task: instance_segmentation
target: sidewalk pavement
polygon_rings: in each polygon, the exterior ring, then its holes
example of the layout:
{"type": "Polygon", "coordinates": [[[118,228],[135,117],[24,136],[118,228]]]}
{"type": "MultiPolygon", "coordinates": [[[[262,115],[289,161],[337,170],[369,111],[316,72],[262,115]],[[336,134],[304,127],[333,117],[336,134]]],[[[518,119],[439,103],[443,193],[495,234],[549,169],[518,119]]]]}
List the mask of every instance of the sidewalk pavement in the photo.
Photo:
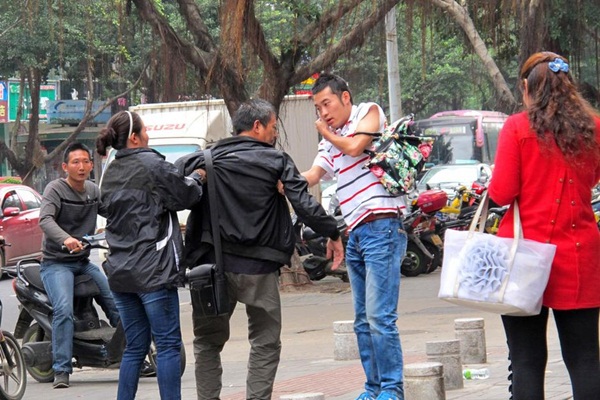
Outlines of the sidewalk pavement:
{"type": "MultiPolygon", "coordinates": [[[[279,399],[282,395],[296,393],[324,393],[327,400],[353,400],[363,391],[364,377],[359,360],[343,361],[333,361],[333,321],[353,319],[350,288],[328,277],[325,281],[314,282],[315,289],[322,288],[320,292],[310,291],[282,292],[283,314],[282,355],[272,399],[279,399]]],[[[508,370],[507,351],[500,316],[463,308],[437,299],[440,274],[439,270],[429,275],[423,275],[413,278],[402,278],[398,322],[404,355],[405,364],[427,361],[425,346],[427,341],[454,339],[454,318],[484,317],[487,347],[487,364],[469,365],[474,368],[489,368],[490,379],[464,381],[464,389],[446,391],[446,400],[495,400],[508,399],[508,370]]],[[[246,337],[246,322],[243,308],[238,307],[232,321],[232,336],[223,353],[224,373],[222,400],[245,400],[245,367],[249,348],[246,337]]],[[[560,354],[557,334],[550,318],[548,335],[549,351],[546,385],[546,400],[571,399],[570,382],[560,354]]],[[[182,320],[187,319],[187,310],[182,313],[182,320]]],[[[193,391],[184,398],[194,399],[193,391]]]]}
{"type": "MultiPolygon", "coordinates": [[[[354,400],[363,390],[364,377],[359,360],[337,361],[333,359],[334,340],[333,333],[333,321],[353,320],[353,310],[349,286],[336,278],[328,277],[316,283],[309,289],[282,292],[283,314],[282,353],[272,400],[277,400],[283,395],[295,393],[324,393],[327,400],[354,400]]],[[[426,361],[425,342],[454,339],[454,319],[459,318],[483,317],[485,321],[485,332],[487,347],[487,364],[468,366],[477,368],[484,367],[490,369],[490,378],[483,380],[464,381],[464,389],[446,391],[446,400],[508,400],[507,351],[503,329],[498,315],[466,309],[437,299],[440,271],[431,274],[410,278],[402,277],[398,325],[402,342],[405,364],[426,361]]],[[[29,378],[25,399],[61,400],[66,398],[92,400],[115,399],[118,379],[118,370],[83,369],[75,371],[71,378],[71,388],[64,390],[52,390],[50,384],[41,384],[29,378]]],[[[243,306],[239,305],[231,319],[231,337],[222,354],[224,374],[221,400],[245,400],[246,365],[248,356],[247,321],[243,306]]],[[[560,354],[557,334],[551,317],[548,332],[549,356],[546,378],[546,400],[571,400],[570,382],[560,354]]],[[[182,332],[187,356],[186,370],[182,378],[182,397],[186,400],[196,399],[194,371],[193,334],[188,290],[180,290],[182,332]]],[[[156,378],[145,378],[140,380],[137,400],[159,399],[156,378]]]]}

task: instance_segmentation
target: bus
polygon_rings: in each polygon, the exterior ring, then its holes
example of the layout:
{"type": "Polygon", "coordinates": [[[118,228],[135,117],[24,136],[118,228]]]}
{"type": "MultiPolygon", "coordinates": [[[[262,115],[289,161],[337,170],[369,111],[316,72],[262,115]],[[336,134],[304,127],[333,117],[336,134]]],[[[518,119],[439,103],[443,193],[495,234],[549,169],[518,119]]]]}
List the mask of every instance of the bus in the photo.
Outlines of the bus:
{"type": "Polygon", "coordinates": [[[427,161],[429,165],[480,162],[492,165],[496,154],[499,133],[508,115],[500,112],[475,110],[456,110],[436,113],[429,118],[415,121],[414,130],[420,136],[433,138],[433,149],[427,161]]]}

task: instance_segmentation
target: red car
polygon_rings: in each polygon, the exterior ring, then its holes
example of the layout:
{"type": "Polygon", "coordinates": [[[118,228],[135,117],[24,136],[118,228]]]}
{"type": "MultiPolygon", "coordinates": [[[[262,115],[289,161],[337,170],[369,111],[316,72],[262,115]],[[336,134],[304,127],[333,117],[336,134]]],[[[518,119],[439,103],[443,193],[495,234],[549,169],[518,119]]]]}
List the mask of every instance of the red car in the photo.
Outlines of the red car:
{"type": "Polygon", "coordinates": [[[14,265],[20,260],[26,258],[41,258],[42,232],[38,223],[42,196],[29,186],[17,184],[0,184],[0,198],[2,213],[0,217],[0,277],[8,270],[4,268],[8,265],[14,265]]]}

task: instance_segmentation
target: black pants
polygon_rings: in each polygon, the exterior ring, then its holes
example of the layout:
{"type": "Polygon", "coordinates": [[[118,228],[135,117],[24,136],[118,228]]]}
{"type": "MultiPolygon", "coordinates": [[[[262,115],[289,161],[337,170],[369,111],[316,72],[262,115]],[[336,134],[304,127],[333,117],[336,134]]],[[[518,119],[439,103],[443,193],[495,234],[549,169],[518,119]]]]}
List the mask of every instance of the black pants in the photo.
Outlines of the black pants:
{"type": "MultiPolygon", "coordinates": [[[[599,308],[564,311],[553,310],[561,347],[562,356],[570,376],[574,400],[583,400],[600,399],[600,361],[599,338],[599,308]]],[[[545,370],[548,356],[547,351],[547,325],[549,309],[544,307],[538,316],[522,317],[502,316],[508,343],[513,372],[513,400],[544,400],[544,384],[545,370]]]]}

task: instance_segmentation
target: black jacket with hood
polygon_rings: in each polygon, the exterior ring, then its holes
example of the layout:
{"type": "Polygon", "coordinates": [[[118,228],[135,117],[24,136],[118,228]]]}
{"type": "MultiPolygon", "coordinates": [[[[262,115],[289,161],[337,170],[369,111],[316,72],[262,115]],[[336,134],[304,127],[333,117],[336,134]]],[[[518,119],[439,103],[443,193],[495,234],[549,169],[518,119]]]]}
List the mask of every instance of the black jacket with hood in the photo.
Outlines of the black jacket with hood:
{"type": "Polygon", "coordinates": [[[182,253],[182,238],[176,211],[190,208],[202,198],[202,188],[199,183],[199,176],[185,177],[159,153],[149,148],[119,149],[114,159],[105,170],[100,187],[102,204],[106,209],[107,224],[106,229],[106,237],[110,250],[104,265],[111,289],[117,292],[150,292],[166,288],[181,286],[180,262],[182,253]]]}
{"type": "MultiPolygon", "coordinates": [[[[211,149],[217,189],[219,221],[223,252],[249,258],[272,261],[288,265],[294,250],[295,236],[286,196],[300,219],[318,233],[335,240],[339,237],[336,220],[328,214],[309,192],[307,182],[300,174],[290,156],[267,143],[245,136],[235,136],[218,141],[211,149]],[[277,191],[277,181],[284,183],[285,197],[277,191]]],[[[212,235],[210,222],[209,195],[205,194],[201,202],[192,208],[186,226],[184,258],[187,267],[194,267],[212,248],[212,235]]],[[[175,164],[181,173],[187,174],[198,168],[205,168],[204,156],[201,150],[180,158],[175,164]]]]}

